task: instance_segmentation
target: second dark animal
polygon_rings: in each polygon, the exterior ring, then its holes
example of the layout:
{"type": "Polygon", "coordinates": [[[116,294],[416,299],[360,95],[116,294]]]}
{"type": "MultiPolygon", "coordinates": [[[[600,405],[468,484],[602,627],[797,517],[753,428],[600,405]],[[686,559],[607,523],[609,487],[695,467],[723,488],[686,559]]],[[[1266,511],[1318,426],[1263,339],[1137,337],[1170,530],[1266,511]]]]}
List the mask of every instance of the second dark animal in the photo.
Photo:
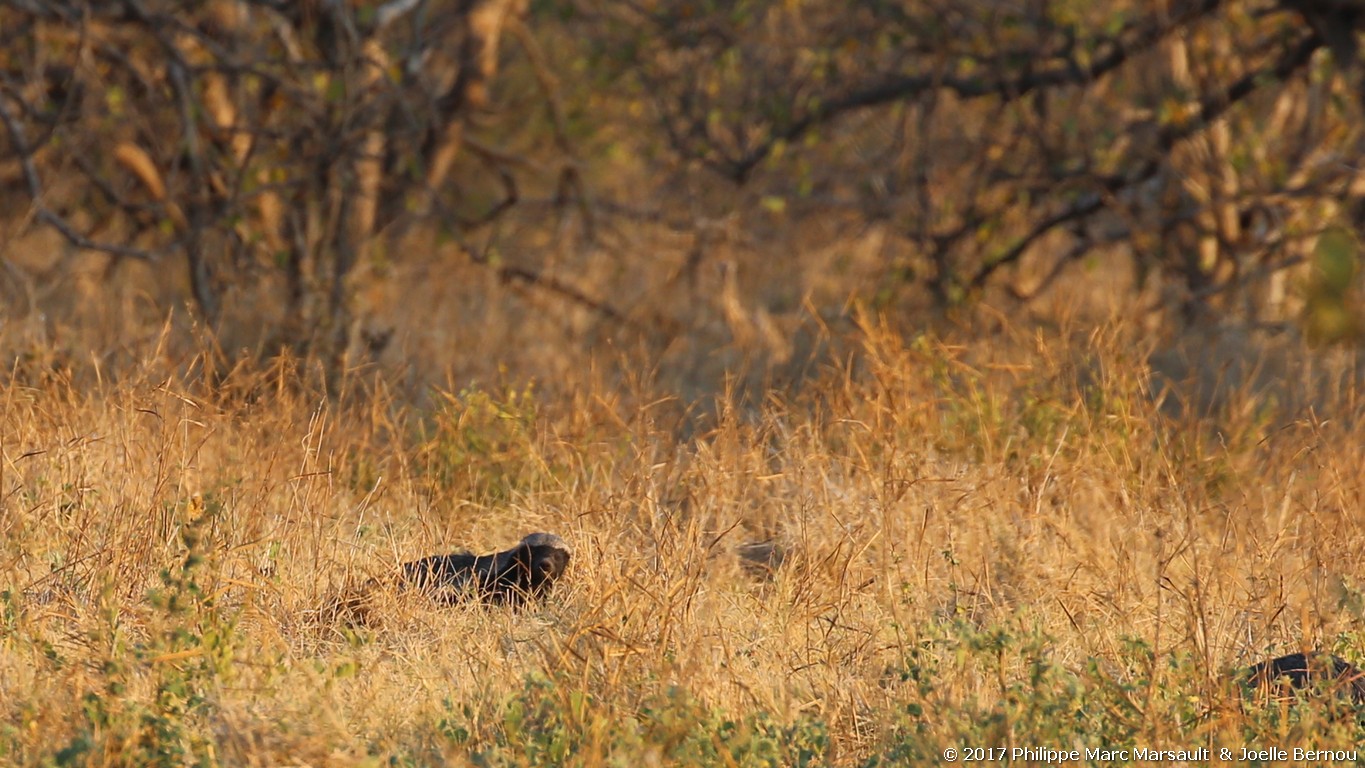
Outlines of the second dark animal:
{"type": "Polygon", "coordinates": [[[561,537],[548,533],[531,533],[507,551],[484,555],[460,554],[437,555],[406,563],[402,567],[400,577],[402,586],[420,591],[443,603],[450,604],[471,599],[497,604],[520,605],[529,600],[539,599],[547,595],[566,570],[573,551],[561,537]]]}
{"type": "Polygon", "coordinates": [[[1275,695],[1276,690],[1287,689],[1294,692],[1310,690],[1316,687],[1348,696],[1357,705],[1365,705],[1365,672],[1336,656],[1324,653],[1308,654],[1298,653],[1275,658],[1253,666],[1246,674],[1245,681],[1264,694],[1275,695]]]}

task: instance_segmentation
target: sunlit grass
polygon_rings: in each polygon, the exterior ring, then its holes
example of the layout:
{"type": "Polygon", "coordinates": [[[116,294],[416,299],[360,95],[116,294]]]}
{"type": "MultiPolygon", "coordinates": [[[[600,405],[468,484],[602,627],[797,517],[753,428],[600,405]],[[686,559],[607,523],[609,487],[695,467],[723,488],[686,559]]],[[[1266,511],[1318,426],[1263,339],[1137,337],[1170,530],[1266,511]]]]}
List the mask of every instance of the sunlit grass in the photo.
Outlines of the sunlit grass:
{"type": "Polygon", "coordinates": [[[376,380],[334,399],[298,384],[291,367],[244,373],[211,390],[146,371],[80,389],[58,377],[4,386],[0,475],[0,763],[92,764],[881,765],[938,762],[945,748],[1166,749],[1253,745],[1352,748],[1361,734],[1335,701],[1300,706],[1247,704],[1226,672],[1274,653],[1321,645],[1358,661],[1365,557],[1360,470],[1365,460],[1359,413],[1344,396],[1333,418],[1309,412],[1270,420],[1243,392],[1206,419],[1164,413],[1137,330],[1117,323],[1090,334],[1011,332],[988,340],[904,337],[869,319],[848,341],[855,352],[794,395],[772,394],[760,406],[727,408],[684,438],[667,393],[643,384],[613,390],[585,375],[575,396],[550,396],[527,384],[435,394],[432,408],[412,409],[376,380]],[[577,551],[565,583],[543,607],[443,609],[380,590],[363,626],[331,621],[319,610],[335,595],[414,557],[457,548],[500,550],[533,529],[559,532],[577,551]],[[770,539],[785,557],[771,573],[741,566],[736,547],[770,539]]]}

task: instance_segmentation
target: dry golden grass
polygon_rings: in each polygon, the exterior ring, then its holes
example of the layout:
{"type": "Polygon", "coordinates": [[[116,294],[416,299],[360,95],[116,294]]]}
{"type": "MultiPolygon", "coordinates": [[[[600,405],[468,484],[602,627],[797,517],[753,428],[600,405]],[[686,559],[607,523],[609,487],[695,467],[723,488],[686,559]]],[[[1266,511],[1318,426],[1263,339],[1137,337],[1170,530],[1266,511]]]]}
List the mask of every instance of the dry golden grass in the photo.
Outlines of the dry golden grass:
{"type": "Polygon", "coordinates": [[[185,764],[885,765],[936,761],[944,748],[1353,747],[1358,731],[1331,703],[1242,707],[1225,673],[1269,654],[1317,645],[1362,658],[1365,426],[1355,391],[1339,391],[1319,410],[1279,416],[1255,392],[1231,390],[1210,417],[1173,417],[1156,388],[1141,330],[1119,321],[1089,332],[1006,329],[986,338],[904,337],[868,317],[844,341],[850,354],[795,394],[772,393],[761,405],[727,407],[695,432],[679,428],[680,405],[654,384],[609,384],[591,368],[547,395],[526,384],[436,395],[430,408],[412,409],[375,378],[331,400],[303,385],[293,366],[233,374],[212,390],[145,369],[79,388],[54,375],[3,386],[0,425],[0,763],[185,764]],[[533,529],[559,532],[577,550],[565,583],[547,604],[528,610],[441,607],[380,592],[366,626],[349,628],[318,613],[335,595],[410,558],[459,547],[499,550],[533,529]],[[770,573],[742,565],[737,549],[770,539],[785,557],[770,573]]]}

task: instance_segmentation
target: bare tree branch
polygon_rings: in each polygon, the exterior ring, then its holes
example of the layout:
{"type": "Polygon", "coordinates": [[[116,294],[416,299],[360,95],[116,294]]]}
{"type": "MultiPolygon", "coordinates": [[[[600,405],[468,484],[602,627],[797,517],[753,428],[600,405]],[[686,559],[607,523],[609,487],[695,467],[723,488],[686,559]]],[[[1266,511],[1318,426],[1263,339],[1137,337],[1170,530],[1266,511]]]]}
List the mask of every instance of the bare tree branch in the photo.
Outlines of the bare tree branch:
{"type": "MultiPolygon", "coordinates": [[[[1258,88],[1273,82],[1284,80],[1308,62],[1314,52],[1324,44],[1316,32],[1305,36],[1272,65],[1249,72],[1227,87],[1202,99],[1196,114],[1186,122],[1164,126],[1158,136],[1158,146],[1163,152],[1168,151],[1178,142],[1202,130],[1236,104],[1249,96],[1258,88]]],[[[1025,236],[998,258],[982,266],[969,281],[971,289],[981,289],[999,268],[1017,261],[1040,238],[1058,227],[1092,215],[1106,207],[1106,197],[1145,181],[1155,175],[1161,167],[1154,161],[1149,161],[1136,173],[1124,178],[1111,178],[1104,185],[1106,195],[1090,194],[1077,203],[1036,223],[1025,236]]]]}
{"type": "Polygon", "coordinates": [[[742,182],[779,144],[796,141],[812,130],[846,113],[895,102],[912,100],[931,90],[948,90],[964,100],[993,96],[1013,101],[1043,88],[1092,83],[1123,65],[1136,55],[1151,48],[1174,31],[1184,27],[1194,20],[1212,14],[1225,0],[1200,0],[1182,7],[1179,12],[1164,14],[1164,21],[1147,20],[1146,24],[1131,23],[1117,35],[1101,42],[1097,47],[1108,50],[1084,66],[1072,58],[1040,70],[1027,70],[1015,77],[962,77],[937,73],[933,74],[893,77],[821,103],[818,108],[791,123],[744,155],[728,162],[727,175],[742,182]]]}
{"type": "Polygon", "coordinates": [[[0,98],[0,120],[4,123],[12,145],[19,159],[36,219],[50,226],[58,232],[72,245],[78,248],[106,253],[113,256],[154,261],[159,257],[151,251],[119,244],[96,241],[82,233],[44,203],[44,191],[40,176],[33,161],[33,153],[25,138],[23,130],[3,98],[0,98]]]}

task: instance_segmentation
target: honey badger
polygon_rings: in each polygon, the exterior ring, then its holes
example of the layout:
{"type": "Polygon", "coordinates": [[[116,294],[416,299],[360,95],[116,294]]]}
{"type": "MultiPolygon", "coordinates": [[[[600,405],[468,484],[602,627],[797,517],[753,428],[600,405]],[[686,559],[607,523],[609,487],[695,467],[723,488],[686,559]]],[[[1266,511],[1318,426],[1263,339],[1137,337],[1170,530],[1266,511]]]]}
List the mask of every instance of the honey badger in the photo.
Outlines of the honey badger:
{"type": "Polygon", "coordinates": [[[487,603],[517,605],[544,597],[566,570],[573,551],[561,537],[550,533],[538,532],[527,536],[510,549],[498,553],[483,555],[461,554],[435,555],[403,564],[399,575],[400,587],[419,591],[444,604],[452,604],[468,599],[477,599],[487,603]]]}
{"type": "Polygon", "coordinates": [[[1357,705],[1365,705],[1365,672],[1336,656],[1324,653],[1312,654],[1297,653],[1283,656],[1259,663],[1242,674],[1243,682],[1269,696],[1274,697],[1277,692],[1302,692],[1317,686],[1333,691],[1347,698],[1357,705]]]}

